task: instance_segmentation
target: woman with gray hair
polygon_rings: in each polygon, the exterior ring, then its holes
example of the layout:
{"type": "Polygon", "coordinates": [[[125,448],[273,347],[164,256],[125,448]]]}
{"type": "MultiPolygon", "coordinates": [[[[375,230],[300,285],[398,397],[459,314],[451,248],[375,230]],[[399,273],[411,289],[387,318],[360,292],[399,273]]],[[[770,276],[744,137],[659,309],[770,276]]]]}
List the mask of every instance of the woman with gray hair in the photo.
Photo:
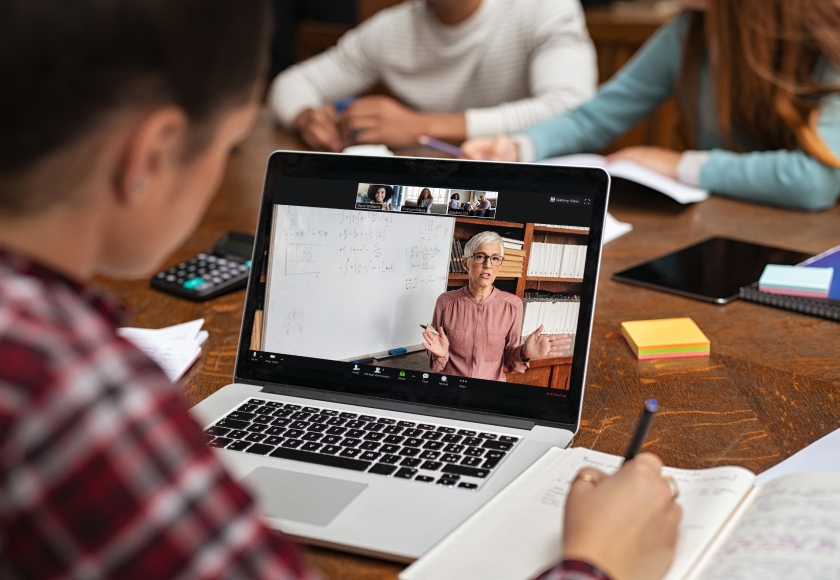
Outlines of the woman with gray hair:
{"type": "Polygon", "coordinates": [[[566,335],[541,335],[542,325],[520,345],[523,314],[522,300],[514,295],[495,288],[494,283],[504,257],[504,250],[501,236],[494,231],[483,231],[471,238],[465,246],[462,264],[468,273],[469,281],[466,287],[442,294],[437,300],[432,321],[423,333],[424,345],[430,357],[431,372],[506,382],[504,367],[515,373],[522,373],[529,369],[529,360],[563,355],[571,341],[566,335]]]}

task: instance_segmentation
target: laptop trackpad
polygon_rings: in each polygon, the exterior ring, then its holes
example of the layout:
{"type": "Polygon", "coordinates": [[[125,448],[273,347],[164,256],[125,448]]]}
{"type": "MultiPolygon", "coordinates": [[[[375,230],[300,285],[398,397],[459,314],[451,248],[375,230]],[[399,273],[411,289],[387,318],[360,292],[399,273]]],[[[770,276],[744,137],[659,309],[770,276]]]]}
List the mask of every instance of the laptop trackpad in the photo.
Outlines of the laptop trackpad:
{"type": "Polygon", "coordinates": [[[252,471],[242,480],[259,498],[259,505],[264,514],[269,517],[285,519],[315,525],[326,526],[369,485],[367,484],[267,467],[258,467],[252,471]]]}

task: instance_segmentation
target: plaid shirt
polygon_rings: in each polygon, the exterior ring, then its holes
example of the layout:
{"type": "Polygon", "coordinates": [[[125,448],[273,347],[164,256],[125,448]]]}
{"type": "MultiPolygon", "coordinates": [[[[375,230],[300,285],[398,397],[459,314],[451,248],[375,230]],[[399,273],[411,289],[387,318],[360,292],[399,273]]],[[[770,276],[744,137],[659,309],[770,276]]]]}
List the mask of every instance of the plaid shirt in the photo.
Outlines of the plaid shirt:
{"type": "Polygon", "coordinates": [[[302,564],[296,546],[263,526],[249,496],[228,476],[207,446],[199,425],[192,420],[178,391],[152,361],[114,332],[123,311],[90,287],[73,282],[20,256],[0,249],[0,558],[0,578],[36,578],[205,579],[238,578],[307,579],[315,576],[302,564]]]}

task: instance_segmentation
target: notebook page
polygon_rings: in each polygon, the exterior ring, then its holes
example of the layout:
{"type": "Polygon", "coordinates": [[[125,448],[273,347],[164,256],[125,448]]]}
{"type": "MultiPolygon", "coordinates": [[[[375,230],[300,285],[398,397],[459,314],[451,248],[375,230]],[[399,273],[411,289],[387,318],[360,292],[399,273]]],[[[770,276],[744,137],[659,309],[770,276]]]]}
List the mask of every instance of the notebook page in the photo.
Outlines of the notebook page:
{"type": "MultiPolygon", "coordinates": [[[[560,558],[563,510],[570,483],[582,467],[594,467],[606,472],[614,472],[622,464],[622,458],[581,448],[570,450],[551,449],[534,465],[400,576],[401,580],[503,580],[531,580],[556,563],[560,558]]],[[[698,471],[666,469],[677,480],[680,490],[679,501],[684,511],[675,560],[665,579],[680,580],[753,485],[754,474],[742,468],[725,467],[698,471]]]]}
{"type": "Polygon", "coordinates": [[[706,557],[698,572],[691,576],[696,580],[783,580],[795,579],[824,580],[840,578],[840,474],[808,473],[785,476],[756,489],[738,519],[734,521],[706,557]]]}

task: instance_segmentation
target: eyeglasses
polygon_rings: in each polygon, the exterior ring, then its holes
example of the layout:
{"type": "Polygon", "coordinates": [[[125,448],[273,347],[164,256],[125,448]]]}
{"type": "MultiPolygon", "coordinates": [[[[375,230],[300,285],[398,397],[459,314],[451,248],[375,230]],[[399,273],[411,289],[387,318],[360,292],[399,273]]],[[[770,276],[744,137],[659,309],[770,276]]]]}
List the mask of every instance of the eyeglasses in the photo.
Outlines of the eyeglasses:
{"type": "Polygon", "coordinates": [[[470,256],[476,264],[483,265],[489,258],[490,264],[494,267],[500,266],[503,261],[503,257],[496,255],[489,256],[483,253],[478,253],[470,256]]]}

